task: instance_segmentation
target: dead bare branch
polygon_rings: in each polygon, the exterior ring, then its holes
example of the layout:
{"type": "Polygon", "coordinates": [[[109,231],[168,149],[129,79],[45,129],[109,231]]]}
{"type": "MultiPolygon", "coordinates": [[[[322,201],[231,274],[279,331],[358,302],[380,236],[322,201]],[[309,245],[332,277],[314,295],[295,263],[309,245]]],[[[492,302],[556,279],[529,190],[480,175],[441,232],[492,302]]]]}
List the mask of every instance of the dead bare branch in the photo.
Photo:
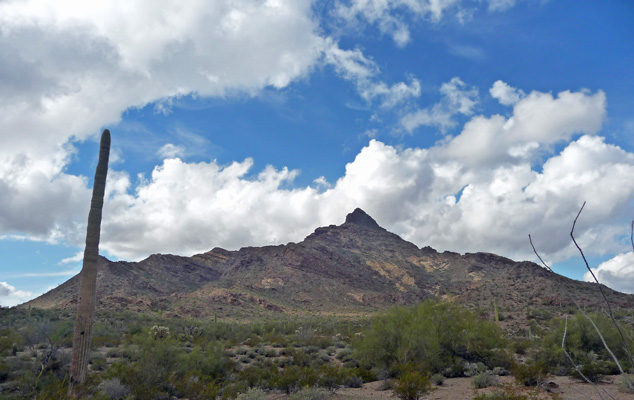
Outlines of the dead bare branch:
{"type": "MultiPolygon", "coordinates": [[[[582,309],[580,305],[571,293],[567,292],[569,298],[575,305],[580,313],[589,321],[600,338],[604,347],[608,352],[612,358],[619,369],[620,373],[624,378],[629,387],[632,383],[628,376],[624,371],[620,363],[616,357],[607,344],[600,330],[596,324],[588,314],[582,309]]],[[[529,241],[535,254],[545,267],[549,271],[554,273],[551,267],[546,264],[541,257],[537,251],[532,241],[531,235],[529,233],[529,241]]],[[[574,362],[568,354],[569,359],[575,368],[578,368],[574,362]]],[[[578,214],[576,219],[575,217],[575,224],[578,217],[578,214]]],[[[574,223],[573,225],[573,232],[574,230],[574,223]]],[[[613,322],[615,321],[612,317],[613,322]]],[[[617,327],[618,330],[618,324],[617,327]]],[[[562,343],[563,346],[563,340],[562,343]]]]}
{"type": "MultiPolygon", "coordinates": [[[[623,342],[623,348],[627,354],[629,359],[630,365],[634,368],[634,358],[630,347],[619,325],[613,315],[611,306],[603,289],[603,285],[601,285],[590,267],[583,251],[577,242],[574,236],[574,230],[578,219],[585,206],[585,200],[574,220],[570,234],[571,238],[581,255],[588,270],[596,283],[604,300],[607,307],[609,317],[616,328],[623,342]]],[[[629,378],[624,372],[616,358],[613,356],[620,370],[631,389],[634,390],[634,385],[629,378]]],[[[612,352],[606,347],[612,356],[612,352]]]]}
{"type": "MultiPolygon", "coordinates": [[[[567,334],[568,320],[568,315],[565,319],[565,323],[564,332],[562,338],[562,344],[561,346],[564,353],[575,369],[584,380],[592,385],[601,399],[603,400],[603,397],[594,382],[593,382],[587,377],[583,374],[579,365],[575,363],[573,359],[567,351],[565,347],[565,342],[567,334]]],[[[615,399],[608,392],[607,394],[613,399],[615,399]]]]}

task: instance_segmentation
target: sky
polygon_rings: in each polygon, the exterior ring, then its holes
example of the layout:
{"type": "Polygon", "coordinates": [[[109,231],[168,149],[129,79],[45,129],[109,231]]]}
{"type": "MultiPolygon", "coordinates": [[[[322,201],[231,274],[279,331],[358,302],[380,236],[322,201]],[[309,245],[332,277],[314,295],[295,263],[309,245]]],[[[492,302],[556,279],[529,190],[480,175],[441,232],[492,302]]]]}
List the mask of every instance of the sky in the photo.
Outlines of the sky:
{"type": "Polygon", "coordinates": [[[630,236],[634,203],[634,2],[613,0],[293,0],[139,1],[0,0],[0,306],[13,306],[48,291],[80,271],[100,132],[107,127],[113,135],[99,251],[111,260],[139,261],[156,252],[189,256],[218,247],[233,249],[301,241],[317,227],[343,223],[346,215],[359,206],[385,228],[418,245],[459,252],[491,252],[517,260],[537,260],[528,241],[529,232],[541,256],[559,273],[581,281],[591,278],[570,239],[571,224],[585,200],[574,234],[599,280],[616,290],[634,294],[634,255],[630,236]]]}

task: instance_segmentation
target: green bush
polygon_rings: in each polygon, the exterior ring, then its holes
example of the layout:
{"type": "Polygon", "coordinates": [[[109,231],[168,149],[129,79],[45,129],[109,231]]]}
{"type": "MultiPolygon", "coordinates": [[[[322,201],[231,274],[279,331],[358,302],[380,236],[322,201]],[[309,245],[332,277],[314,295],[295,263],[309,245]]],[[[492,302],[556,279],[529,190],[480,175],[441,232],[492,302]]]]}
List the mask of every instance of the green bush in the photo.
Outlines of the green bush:
{"type": "Polygon", "coordinates": [[[453,304],[428,301],[411,308],[396,307],[375,318],[372,322],[372,327],[356,344],[354,354],[361,364],[383,368],[388,368],[392,365],[423,361],[437,373],[455,364],[455,359],[459,358],[474,362],[489,362],[492,369],[496,362],[508,363],[510,358],[493,352],[495,348],[502,347],[505,343],[500,329],[494,322],[481,320],[472,312],[453,304]]]}
{"type": "Polygon", "coordinates": [[[250,388],[247,392],[240,394],[237,396],[237,400],[261,400],[266,398],[266,392],[259,388],[250,388]]]}
{"type": "Polygon", "coordinates": [[[472,380],[472,384],[476,390],[477,389],[486,388],[492,386],[497,386],[499,383],[499,378],[495,375],[488,373],[482,373],[477,375],[473,376],[472,380]]]}
{"type": "Polygon", "coordinates": [[[501,388],[497,388],[490,392],[486,393],[481,393],[472,398],[474,400],[528,400],[533,398],[521,393],[518,389],[511,387],[505,387],[501,388]]]}
{"type": "Polygon", "coordinates": [[[535,386],[542,382],[546,379],[547,373],[545,365],[537,362],[521,364],[515,364],[511,366],[511,373],[517,382],[525,386],[535,386]]]}
{"type": "Polygon", "coordinates": [[[315,387],[305,387],[300,390],[290,395],[290,400],[325,400],[332,396],[330,392],[324,389],[315,387]]]}
{"type": "Polygon", "coordinates": [[[130,393],[130,389],[126,386],[121,383],[118,379],[109,379],[104,381],[103,381],[98,385],[98,389],[104,397],[108,400],[115,400],[126,399],[130,393]]]}
{"type": "Polygon", "coordinates": [[[445,378],[442,374],[435,374],[430,377],[430,383],[437,386],[442,386],[444,382],[445,378]]]}
{"type": "Polygon", "coordinates": [[[417,371],[409,371],[402,374],[401,378],[395,383],[394,392],[397,397],[402,400],[417,400],[431,389],[431,386],[428,378],[417,371]]]}
{"type": "MultiPolygon", "coordinates": [[[[617,387],[619,391],[626,393],[630,393],[634,394],[634,390],[629,386],[625,377],[621,376],[618,381],[617,383],[617,387]]],[[[634,382],[634,374],[628,374],[628,377],[630,382],[634,382]]]]}
{"type": "Polygon", "coordinates": [[[585,381],[582,375],[592,382],[599,382],[603,380],[606,375],[618,374],[618,370],[614,362],[602,361],[589,357],[582,361],[578,364],[579,370],[573,368],[570,375],[574,378],[585,381]]]}

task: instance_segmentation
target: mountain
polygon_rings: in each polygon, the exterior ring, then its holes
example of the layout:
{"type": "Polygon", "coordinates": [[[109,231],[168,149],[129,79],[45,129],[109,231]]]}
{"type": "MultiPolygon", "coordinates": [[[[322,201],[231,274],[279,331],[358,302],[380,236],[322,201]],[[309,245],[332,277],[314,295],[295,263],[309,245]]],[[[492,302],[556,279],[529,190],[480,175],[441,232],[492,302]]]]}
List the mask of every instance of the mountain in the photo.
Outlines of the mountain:
{"type": "MultiPolygon", "coordinates": [[[[597,285],[573,280],[548,271],[532,262],[517,262],[491,253],[469,253],[439,252],[429,247],[420,248],[379,226],[375,220],[359,208],[348,215],[343,225],[318,228],[301,242],[275,246],[246,247],[234,252],[219,248],[189,257],[155,254],[140,262],[113,262],[101,257],[98,267],[98,307],[102,310],[147,310],[160,311],[171,317],[245,316],[266,313],[321,313],[358,314],[372,312],[398,304],[411,304],[430,298],[454,301],[492,314],[494,300],[511,325],[525,321],[528,309],[545,307],[561,311],[572,305],[569,293],[583,305],[600,306],[602,301],[597,285]]],[[[19,307],[74,309],[79,279],[78,275],[58,287],[19,307]]],[[[626,295],[603,287],[615,308],[631,308],[634,304],[634,295],[626,295]]]]}

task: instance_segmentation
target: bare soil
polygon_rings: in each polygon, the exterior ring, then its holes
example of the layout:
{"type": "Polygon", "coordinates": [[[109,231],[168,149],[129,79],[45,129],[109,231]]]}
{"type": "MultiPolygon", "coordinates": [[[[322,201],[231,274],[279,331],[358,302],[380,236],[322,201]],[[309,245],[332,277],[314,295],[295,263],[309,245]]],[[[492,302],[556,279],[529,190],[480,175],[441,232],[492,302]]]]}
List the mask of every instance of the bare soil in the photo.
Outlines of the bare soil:
{"type": "MultiPolygon", "coordinates": [[[[475,390],[472,385],[471,378],[458,378],[446,379],[442,386],[434,387],[430,393],[422,396],[420,400],[464,400],[471,399],[481,393],[491,392],[495,390],[506,390],[510,393],[527,395],[530,400],[547,400],[551,399],[572,400],[583,399],[590,400],[601,399],[592,385],[575,380],[569,377],[551,377],[548,381],[548,388],[535,388],[519,386],[515,383],[512,377],[500,377],[500,386],[475,390]]],[[[397,399],[391,390],[381,390],[382,382],[378,381],[364,384],[362,388],[355,389],[349,388],[338,390],[332,399],[345,400],[380,399],[397,399]]],[[[604,399],[625,400],[634,400],[634,394],[619,391],[616,384],[621,380],[620,376],[606,377],[604,382],[597,384],[597,389],[601,392],[604,399]]],[[[286,395],[277,394],[270,396],[270,400],[287,399],[286,395]]]]}

